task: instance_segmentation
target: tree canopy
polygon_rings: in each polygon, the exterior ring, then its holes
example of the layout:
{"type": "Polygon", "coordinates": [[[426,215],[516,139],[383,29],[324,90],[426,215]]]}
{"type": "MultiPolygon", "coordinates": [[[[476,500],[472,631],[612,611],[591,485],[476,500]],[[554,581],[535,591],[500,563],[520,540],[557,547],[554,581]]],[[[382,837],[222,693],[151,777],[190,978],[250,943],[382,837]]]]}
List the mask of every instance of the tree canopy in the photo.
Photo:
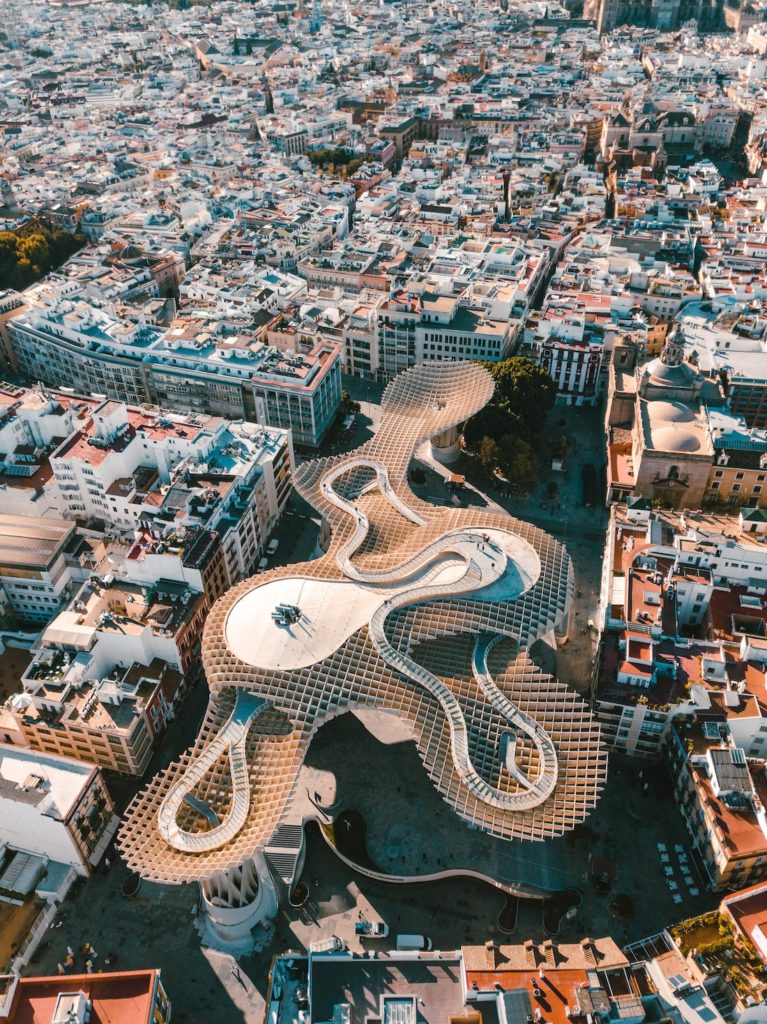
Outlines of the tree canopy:
{"type": "Polygon", "coordinates": [[[19,231],[0,231],[0,287],[10,287],[21,290],[32,284],[60,265],[83,246],[87,239],[82,235],[36,225],[32,228],[19,231]]]}
{"type": "Polygon", "coordinates": [[[338,170],[348,177],[353,176],[368,159],[366,156],[355,156],[342,148],[322,148],[317,150],[310,151],[306,155],[312,164],[316,166],[328,166],[338,170]]]}
{"type": "Polygon", "coordinates": [[[496,388],[491,402],[467,422],[464,429],[464,442],[467,449],[477,455],[484,468],[491,473],[499,468],[518,491],[527,491],[536,480],[538,473],[535,446],[555,400],[556,388],[548,373],[528,357],[515,356],[499,363],[483,363],[495,379],[496,388]]]}
{"type": "Polygon", "coordinates": [[[470,450],[476,451],[484,436],[498,440],[504,435],[510,434],[529,443],[535,444],[545,424],[547,416],[555,401],[556,388],[548,373],[530,358],[523,356],[513,356],[509,359],[496,363],[483,363],[495,380],[495,391],[490,402],[467,422],[464,431],[465,443],[470,450]]]}

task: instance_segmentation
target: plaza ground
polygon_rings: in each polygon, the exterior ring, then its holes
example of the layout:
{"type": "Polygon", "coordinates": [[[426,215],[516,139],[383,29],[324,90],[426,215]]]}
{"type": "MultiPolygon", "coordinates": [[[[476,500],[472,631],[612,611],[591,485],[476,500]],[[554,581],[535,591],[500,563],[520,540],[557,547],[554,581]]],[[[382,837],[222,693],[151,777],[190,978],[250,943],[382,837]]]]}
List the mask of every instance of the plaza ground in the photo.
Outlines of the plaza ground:
{"type": "MultiPolygon", "coordinates": [[[[63,908],[60,927],[51,929],[26,973],[55,973],[69,946],[77,950],[90,941],[100,957],[115,952],[120,970],[159,966],[174,1004],[174,1021],[191,1024],[203,1018],[211,1024],[261,1024],[270,963],[275,953],[302,948],[324,936],[339,935],[356,952],[364,947],[353,931],[359,915],[390,923],[391,936],[374,947],[386,950],[399,932],[427,934],[438,948],[452,949],[462,944],[481,944],[491,938],[512,942],[545,938],[542,902],[521,899],[514,931],[501,932],[497,917],[506,905],[506,895],[488,884],[460,877],[434,883],[397,886],[374,881],[342,864],[314,826],[309,825],[305,880],[310,898],[302,909],[282,907],[260,950],[239,961],[239,977],[229,956],[203,948],[196,926],[197,887],[142,884],[135,900],[125,900],[119,890],[128,872],[117,858],[109,868],[82,882],[63,908]]],[[[501,843],[468,828],[440,800],[419,763],[412,742],[380,743],[353,715],[345,715],[321,729],[311,747],[306,765],[309,772],[333,774],[338,799],[334,813],[350,808],[360,811],[369,823],[368,852],[380,866],[410,864],[426,871],[465,849],[474,858],[467,866],[491,871],[501,848],[520,863],[538,863],[545,851],[554,877],[574,881],[583,894],[582,906],[559,934],[564,941],[577,941],[583,934],[612,935],[620,943],[656,933],[669,923],[714,908],[719,897],[705,892],[674,905],[658,858],[657,843],[689,847],[663,766],[651,767],[613,755],[606,790],[586,826],[568,837],[539,844],[501,843]],[[599,895],[589,875],[594,857],[613,863],[617,874],[607,893],[599,895]],[[626,921],[615,919],[607,905],[618,891],[632,897],[636,913],[626,921]],[[643,798],[639,770],[652,782],[650,794],[643,798]]]]}

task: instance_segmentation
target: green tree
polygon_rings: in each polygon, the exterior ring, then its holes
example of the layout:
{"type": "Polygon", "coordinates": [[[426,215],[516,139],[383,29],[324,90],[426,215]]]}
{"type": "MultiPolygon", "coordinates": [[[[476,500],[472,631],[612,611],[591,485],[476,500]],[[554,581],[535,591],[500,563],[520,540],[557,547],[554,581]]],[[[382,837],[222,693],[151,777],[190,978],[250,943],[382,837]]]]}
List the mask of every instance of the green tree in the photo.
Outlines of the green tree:
{"type": "Polygon", "coordinates": [[[491,401],[465,424],[464,440],[468,449],[476,452],[484,437],[499,439],[507,434],[532,444],[536,443],[545,424],[547,416],[555,401],[556,387],[547,372],[530,358],[521,356],[514,356],[501,362],[484,364],[495,380],[495,390],[491,401]]]}
{"type": "Polygon", "coordinates": [[[35,233],[23,236],[17,241],[17,250],[20,264],[24,259],[34,268],[35,272],[41,276],[51,268],[50,250],[46,239],[42,233],[36,232],[35,233]]]}
{"type": "Polygon", "coordinates": [[[343,415],[356,414],[360,412],[360,403],[352,399],[348,389],[342,388],[340,406],[343,415]]]}
{"type": "Polygon", "coordinates": [[[562,434],[563,435],[557,435],[551,439],[551,453],[553,458],[564,458],[567,452],[569,446],[569,442],[566,435],[562,434]]]}
{"type": "Polygon", "coordinates": [[[496,441],[491,438],[486,436],[481,440],[478,451],[478,455],[481,463],[487,472],[492,473],[497,469],[502,460],[502,453],[500,447],[496,441]]]}
{"type": "Polygon", "coordinates": [[[19,289],[24,289],[61,264],[86,243],[83,235],[37,225],[17,232],[0,232],[0,286],[4,285],[19,289]]]}
{"type": "Polygon", "coordinates": [[[539,476],[537,460],[534,450],[528,442],[512,435],[506,435],[500,439],[499,445],[501,452],[501,468],[512,486],[519,493],[529,491],[535,483],[539,476]]]}

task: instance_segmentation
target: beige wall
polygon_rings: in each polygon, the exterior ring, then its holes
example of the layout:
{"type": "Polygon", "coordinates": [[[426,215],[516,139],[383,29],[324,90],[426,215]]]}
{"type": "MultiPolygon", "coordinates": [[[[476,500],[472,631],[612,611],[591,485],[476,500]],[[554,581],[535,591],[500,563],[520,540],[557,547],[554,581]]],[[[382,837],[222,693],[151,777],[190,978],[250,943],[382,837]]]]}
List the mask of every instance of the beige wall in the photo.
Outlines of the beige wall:
{"type": "Polygon", "coordinates": [[[681,453],[677,455],[646,450],[640,454],[635,449],[635,482],[634,494],[669,504],[675,508],[698,508],[702,505],[708,481],[711,460],[709,456],[693,456],[681,453]],[[678,476],[676,481],[668,476],[673,466],[678,467],[678,476]]]}
{"type": "Polygon", "coordinates": [[[706,504],[721,504],[736,507],[744,504],[751,499],[756,498],[756,505],[761,508],[767,508],[767,470],[741,469],[713,464],[710,468],[705,497],[706,504]],[[755,493],[754,487],[762,489],[755,493]]]}

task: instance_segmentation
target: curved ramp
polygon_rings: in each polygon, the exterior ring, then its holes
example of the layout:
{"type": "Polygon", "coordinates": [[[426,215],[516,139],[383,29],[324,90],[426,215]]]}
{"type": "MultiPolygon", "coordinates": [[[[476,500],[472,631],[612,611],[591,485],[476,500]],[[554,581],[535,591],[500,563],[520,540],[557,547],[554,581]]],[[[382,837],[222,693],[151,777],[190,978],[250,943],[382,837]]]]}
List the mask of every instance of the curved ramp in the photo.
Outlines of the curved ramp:
{"type": "Polygon", "coordinates": [[[247,736],[252,722],[268,703],[241,690],[230,718],[223,728],[168,792],[158,811],[158,824],[161,835],[169,845],[182,852],[197,853],[216,849],[233,839],[246,822],[250,807],[250,790],[246,754],[247,736]],[[202,780],[223,753],[227,750],[232,783],[232,800],[229,812],[221,823],[205,832],[191,833],[180,828],[177,821],[179,811],[185,799],[202,780]]]}
{"type": "Polygon", "coordinates": [[[539,796],[542,803],[553,791],[558,781],[558,760],[554,744],[549,735],[535,720],[525,713],[502,692],[495,682],[488,668],[489,651],[503,638],[497,635],[480,634],[475,643],[472,658],[472,670],[476,681],[488,701],[509,723],[517,733],[525,734],[533,743],[539,755],[541,766],[537,779],[533,782],[512,766],[507,751],[506,768],[521,783],[530,787],[530,792],[539,796]]]}

